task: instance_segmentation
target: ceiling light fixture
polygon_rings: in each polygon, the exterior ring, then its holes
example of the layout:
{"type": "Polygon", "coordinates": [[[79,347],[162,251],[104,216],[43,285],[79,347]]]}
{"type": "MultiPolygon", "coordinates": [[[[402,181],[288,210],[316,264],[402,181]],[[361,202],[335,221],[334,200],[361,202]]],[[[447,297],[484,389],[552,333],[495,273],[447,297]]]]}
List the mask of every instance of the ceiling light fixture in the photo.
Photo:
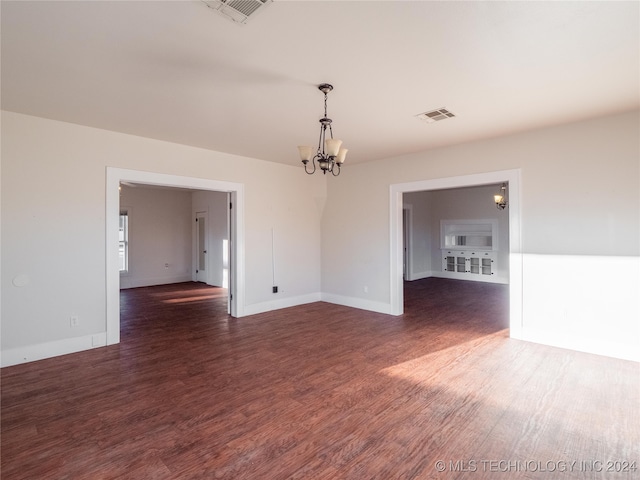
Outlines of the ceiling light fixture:
{"type": "Polygon", "coordinates": [[[494,201],[496,205],[499,210],[504,210],[508,203],[507,198],[507,188],[506,183],[502,183],[499,193],[495,194],[494,197],[494,201]]]}
{"type": "Polygon", "coordinates": [[[333,138],[332,127],[332,120],[327,117],[327,93],[333,90],[333,86],[329,84],[321,84],[317,88],[324,93],[324,117],[319,120],[320,124],[320,134],[317,152],[315,156],[311,157],[312,153],[312,146],[298,146],[301,160],[307,174],[313,174],[316,170],[316,161],[324,175],[328,172],[335,176],[339,176],[341,166],[344,162],[348,150],[341,147],[343,141],[333,138]],[[313,170],[309,171],[307,167],[310,160],[312,161],[313,170]],[[327,127],[329,130],[329,138],[326,138],[326,133],[327,127]]]}

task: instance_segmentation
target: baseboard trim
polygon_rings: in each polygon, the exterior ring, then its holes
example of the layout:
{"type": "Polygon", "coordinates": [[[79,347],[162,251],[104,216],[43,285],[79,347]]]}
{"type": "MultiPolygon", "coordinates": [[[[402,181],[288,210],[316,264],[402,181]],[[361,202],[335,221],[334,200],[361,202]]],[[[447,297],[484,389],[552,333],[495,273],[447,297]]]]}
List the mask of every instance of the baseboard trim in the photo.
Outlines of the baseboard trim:
{"type": "Polygon", "coordinates": [[[440,272],[436,271],[431,274],[432,277],[441,278],[472,281],[489,283],[508,284],[508,282],[503,278],[493,275],[492,276],[486,275],[483,276],[475,274],[468,273],[446,272],[440,272]]]}
{"type": "Polygon", "coordinates": [[[0,366],[4,368],[9,366],[46,359],[58,356],[74,353],[99,347],[106,346],[106,332],[96,334],[71,338],[50,342],[4,350],[0,354],[0,366]]]}
{"type": "Polygon", "coordinates": [[[287,308],[300,305],[321,301],[329,303],[381,313],[390,314],[390,304],[352,297],[349,297],[325,293],[315,293],[301,296],[293,297],[250,305],[244,307],[244,316],[259,314],[283,308],[287,308]]]}
{"type": "MultiPolygon", "coordinates": [[[[518,339],[535,343],[632,361],[640,362],[640,345],[606,341],[602,339],[596,339],[556,333],[542,330],[523,327],[518,339]]],[[[1,368],[78,352],[107,345],[106,332],[96,334],[71,338],[50,342],[4,350],[0,352],[0,364],[1,368]]],[[[244,316],[257,314],[320,301],[389,315],[392,307],[389,303],[376,302],[364,299],[317,292],[312,294],[286,298],[265,302],[244,307],[244,316]]]]}
{"type": "Polygon", "coordinates": [[[349,297],[326,293],[322,293],[321,297],[322,301],[329,303],[365,310],[386,314],[391,314],[391,305],[388,303],[377,302],[355,297],[349,297]]]}
{"type": "Polygon", "coordinates": [[[634,345],[608,341],[603,339],[597,339],[557,333],[548,331],[523,327],[519,339],[549,346],[599,355],[631,361],[640,362],[640,345],[637,343],[634,345]]]}
{"type": "Polygon", "coordinates": [[[258,314],[280,309],[321,301],[321,295],[319,292],[310,294],[293,297],[289,297],[250,305],[244,305],[244,311],[242,316],[246,316],[258,314]]]}
{"type": "Polygon", "coordinates": [[[426,271],[424,272],[411,273],[410,278],[407,278],[406,281],[413,281],[428,278],[434,275],[432,271],[426,271]]]}
{"type": "Polygon", "coordinates": [[[190,274],[185,274],[183,275],[179,275],[167,277],[144,278],[136,279],[131,279],[124,276],[120,278],[120,288],[123,289],[162,285],[176,283],[191,282],[192,278],[190,274]]]}

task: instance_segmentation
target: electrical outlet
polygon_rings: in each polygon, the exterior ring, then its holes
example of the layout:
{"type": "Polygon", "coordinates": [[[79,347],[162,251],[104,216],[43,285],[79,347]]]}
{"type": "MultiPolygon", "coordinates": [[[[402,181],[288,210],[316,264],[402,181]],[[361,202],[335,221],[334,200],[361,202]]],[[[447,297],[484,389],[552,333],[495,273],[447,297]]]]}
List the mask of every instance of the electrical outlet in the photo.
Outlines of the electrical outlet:
{"type": "Polygon", "coordinates": [[[368,293],[368,286],[364,286],[363,291],[365,292],[363,293],[368,293]]]}
{"type": "Polygon", "coordinates": [[[71,316],[70,319],[70,326],[71,328],[78,327],[79,325],[79,320],[78,316],[71,316]]]}
{"type": "Polygon", "coordinates": [[[272,289],[272,293],[278,293],[278,288],[277,286],[273,286],[272,289]]]}

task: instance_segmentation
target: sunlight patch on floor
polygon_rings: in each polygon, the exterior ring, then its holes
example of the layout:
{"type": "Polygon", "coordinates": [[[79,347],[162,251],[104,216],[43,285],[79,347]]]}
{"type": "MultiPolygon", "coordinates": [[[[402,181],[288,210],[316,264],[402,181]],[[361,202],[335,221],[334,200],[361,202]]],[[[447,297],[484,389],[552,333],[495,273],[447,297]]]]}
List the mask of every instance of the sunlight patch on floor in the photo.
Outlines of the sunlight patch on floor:
{"type": "Polygon", "coordinates": [[[453,392],[462,394],[467,391],[465,382],[451,382],[452,375],[461,376],[471,374],[475,368],[483,368],[476,362],[471,367],[465,362],[464,371],[456,372],[457,367],[464,362],[467,357],[477,356],[478,351],[492,344],[491,349],[495,348],[495,336],[508,340],[508,328],[489,334],[474,338],[465,342],[459,343],[395,365],[379,370],[383,374],[395,378],[411,382],[420,386],[432,388],[437,386],[453,392]]]}
{"type": "Polygon", "coordinates": [[[228,294],[225,292],[221,292],[215,294],[201,295],[185,297],[173,298],[162,300],[162,303],[170,304],[174,304],[187,303],[208,300],[219,298],[225,298],[228,294]]]}

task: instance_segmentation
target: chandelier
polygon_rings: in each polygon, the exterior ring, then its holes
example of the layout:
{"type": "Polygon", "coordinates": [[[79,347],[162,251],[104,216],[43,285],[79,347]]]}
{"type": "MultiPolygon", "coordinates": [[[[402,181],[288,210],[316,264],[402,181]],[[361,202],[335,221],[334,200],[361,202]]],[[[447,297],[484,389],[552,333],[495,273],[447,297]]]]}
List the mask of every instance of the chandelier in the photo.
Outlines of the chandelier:
{"type": "Polygon", "coordinates": [[[324,117],[319,120],[320,124],[320,134],[317,152],[312,158],[312,146],[298,146],[301,159],[307,174],[315,173],[317,165],[322,171],[324,175],[328,172],[335,176],[339,176],[341,166],[345,159],[348,149],[341,148],[342,140],[334,139],[331,125],[332,121],[327,115],[327,93],[333,90],[333,86],[329,84],[322,84],[317,87],[324,95],[324,117]],[[308,171],[308,166],[310,159],[314,168],[308,171]],[[327,139],[327,127],[329,131],[329,136],[327,139]]]}

